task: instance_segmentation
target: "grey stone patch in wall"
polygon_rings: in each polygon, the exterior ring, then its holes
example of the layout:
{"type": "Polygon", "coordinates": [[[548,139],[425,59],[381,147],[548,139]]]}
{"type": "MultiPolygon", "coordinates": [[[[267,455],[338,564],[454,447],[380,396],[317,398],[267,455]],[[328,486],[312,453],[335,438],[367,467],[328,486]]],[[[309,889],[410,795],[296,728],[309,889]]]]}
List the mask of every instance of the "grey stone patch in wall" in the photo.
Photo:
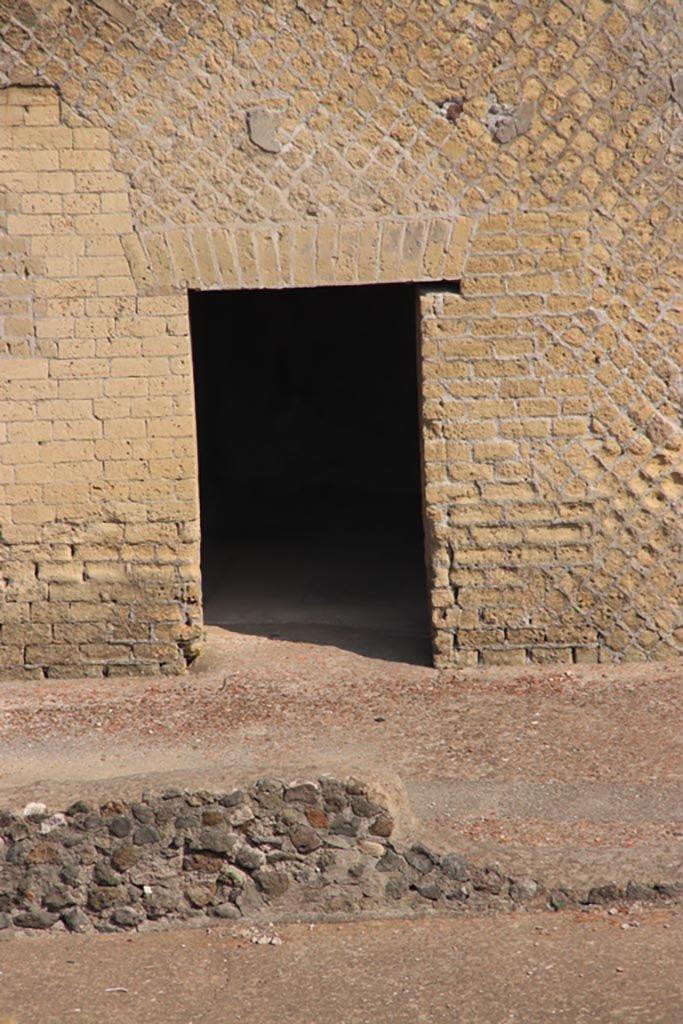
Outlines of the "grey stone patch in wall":
{"type": "Polygon", "coordinates": [[[61,813],[57,813],[41,821],[40,826],[40,830],[41,834],[48,834],[58,828],[62,827],[67,824],[65,815],[61,813]]]}
{"type": "Polygon", "coordinates": [[[622,894],[619,887],[616,883],[608,882],[591,888],[588,893],[586,902],[590,904],[609,904],[618,900],[622,894]]]}
{"type": "Polygon", "coordinates": [[[403,845],[394,838],[394,809],[384,793],[356,778],[290,782],[266,777],[247,789],[223,793],[169,789],[160,795],[146,791],[138,802],[111,799],[98,807],[86,801],[75,801],[64,813],[50,814],[44,805],[28,805],[23,815],[0,810],[0,929],[3,938],[23,932],[122,932],[184,922],[202,924],[217,920],[321,919],[331,915],[363,915],[443,913],[491,910],[516,911],[618,902],[677,900],[683,897],[683,886],[634,880],[625,888],[598,882],[581,894],[559,886],[547,889],[531,876],[506,877],[497,865],[474,865],[458,852],[440,853],[419,842],[403,845]]]}
{"type": "Polygon", "coordinates": [[[94,4],[116,21],[125,27],[129,27],[135,22],[135,14],[125,6],[117,0],[90,0],[94,4]]]}
{"type": "Polygon", "coordinates": [[[324,11],[325,0],[300,0],[296,0],[295,7],[305,14],[313,24],[319,23],[322,19],[324,11]]]}
{"type": "Polygon", "coordinates": [[[678,71],[671,75],[671,95],[675,102],[683,109],[683,71],[678,71]]]}
{"type": "Polygon", "coordinates": [[[29,802],[23,809],[22,813],[24,817],[31,819],[35,817],[35,816],[46,815],[47,809],[45,804],[38,802],[29,802]]]}
{"type": "Polygon", "coordinates": [[[527,877],[522,877],[518,879],[511,880],[509,892],[511,899],[516,902],[521,902],[534,899],[538,891],[538,884],[534,879],[527,877]]]}
{"type": "Polygon", "coordinates": [[[16,19],[21,21],[25,27],[33,27],[38,20],[38,13],[27,0],[16,0],[13,6],[13,13],[16,19]]]}
{"type": "Polygon", "coordinates": [[[531,101],[523,101],[516,106],[499,102],[495,96],[489,96],[490,103],[487,118],[487,125],[494,138],[500,143],[506,143],[511,141],[519,135],[527,131],[531,125],[535,111],[535,104],[531,101]]]}
{"type": "Polygon", "coordinates": [[[278,137],[278,118],[274,114],[260,110],[252,110],[247,113],[247,125],[250,141],[262,151],[275,154],[280,152],[281,146],[278,137]]]}

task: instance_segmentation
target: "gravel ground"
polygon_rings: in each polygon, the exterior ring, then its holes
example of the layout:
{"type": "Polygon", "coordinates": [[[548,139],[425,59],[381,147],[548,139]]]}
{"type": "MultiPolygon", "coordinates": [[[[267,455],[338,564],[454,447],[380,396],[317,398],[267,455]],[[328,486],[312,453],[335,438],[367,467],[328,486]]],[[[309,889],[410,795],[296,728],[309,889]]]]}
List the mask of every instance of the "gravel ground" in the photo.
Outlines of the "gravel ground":
{"type": "Polygon", "coordinates": [[[66,936],[57,940],[38,938],[4,944],[0,961],[0,1021],[4,1024],[109,1024],[113,1021],[133,1021],[137,1024],[223,1024],[242,1021],[263,1024],[299,1024],[322,1021],[332,1024],[544,1024],[679,1024],[683,1017],[683,987],[679,961],[683,940],[683,917],[672,910],[536,914],[518,913],[510,916],[314,925],[285,925],[264,929],[236,927],[134,935],[66,936]]]}
{"type": "Polygon", "coordinates": [[[276,729],[283,741],[292,726],[313,726],[317,731],[361,729],[370,742],[411,746],[410,763],[424,775],[442,775],[455,765],[461,778],[475,779],[524,777],[574,781],[579,774],[583,779],[643,782],[680,780],[683,775],[683,672],[680,664],[623,666],[443,671],[367,658],[334,648],[241,635],[212,628],[208,650],[190,674],[181,678],[54,681],[4,683],[0,699],[0,741],[5,749],[35,755],[76,742],[105,749],[114,744],[131,744],[146,752],[155,748],[203,746],[217,748],[223,744],[226,731],[276,729]]]}
{"type": "Polygon", "coordinates": [[[581,881],[610,876],[613,863],[621,872],[680,879],[683,848],[683,675],[680,664],[443,671],[368,658],[332,647],[242,635],[212,627],[206,653],[187,677],[5,683],[0,701],[0,803],[15,806],[39,798],[54,807],[85,794],[134,793],[158,780],[194,785],[240,781],[276,771],[290,778],[306,771],[355,772],[393,782],[405,794],[402,828],[477,857],[491,855],[511,869],[527,868],[530,850],[542,876],[565,870],[581,881]]]}

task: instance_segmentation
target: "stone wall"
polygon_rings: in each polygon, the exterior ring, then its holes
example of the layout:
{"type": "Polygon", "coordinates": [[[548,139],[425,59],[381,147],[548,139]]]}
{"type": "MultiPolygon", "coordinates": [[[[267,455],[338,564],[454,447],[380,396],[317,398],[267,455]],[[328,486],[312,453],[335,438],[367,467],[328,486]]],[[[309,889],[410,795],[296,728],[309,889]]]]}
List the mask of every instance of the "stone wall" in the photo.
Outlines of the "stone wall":
{"type": "Polygon", "coordinates": [[[114,798],[99,806],[80,800],[63,812],[50,814],[43,804],[28,804],[22,815],[0,810],[0,936],[23,931],[117,931],[177,922],[208,924],[220,920],[271,921],[282,919],[436,911],[528,909],[680,898],[680,885],[635,880],[624,887],[602,882],[579,892],[559,884],[549,889],[530,877],[507,878],[496,865],[474,865],[457,853],[439,853],[421,843],[402,844],[391,838],[395,823],[389,802],[379,789],[354,778],[323,777],[319,780],[287,783],[275,778],[261,778],[251,788],[220,793],[169,788],[159,794],[147,793],[133,804],[114,798]]]}
{"type": "Polygon", "coordinates": [[[441,665],[672,658],[681,652],[679,503],[683,492],[680,355],[674,305],[681,286],[673,141],[680,120],[681,82],[672,65],[678,41],[674,0],[461,3],[298,0],[262,4],[181,0],[175,4],[6,0],[0,1],[1,179],[5,203],[0,499],[3,549],[0,672],[56,675],[180,671],[198,650],[201,628],[195,439],[186,290],[409,281],[422,282],[425,476],[436,662],[441,665]],[[458,279],[460,295],[438,287],[458,279]]]}

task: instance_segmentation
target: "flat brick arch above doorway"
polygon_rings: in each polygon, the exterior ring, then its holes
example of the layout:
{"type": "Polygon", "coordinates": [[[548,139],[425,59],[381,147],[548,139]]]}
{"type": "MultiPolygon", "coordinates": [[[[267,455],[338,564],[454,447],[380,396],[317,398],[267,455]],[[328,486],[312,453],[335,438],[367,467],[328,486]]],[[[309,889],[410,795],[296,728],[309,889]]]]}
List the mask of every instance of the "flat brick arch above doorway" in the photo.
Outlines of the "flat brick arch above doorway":
{"type": "Polygon", "coordinates": [[[473,221],[467,216],[368,221],[340,221],[324,220],[247,229],[192,226],[159,232],[143,232],[127,237],[126,248],[131,270],[142,292],[159,294],[160,290],[195,289],[242,289],[364,284],[396,282],[454,280],[460,277],[465,263],[473,221]]]}

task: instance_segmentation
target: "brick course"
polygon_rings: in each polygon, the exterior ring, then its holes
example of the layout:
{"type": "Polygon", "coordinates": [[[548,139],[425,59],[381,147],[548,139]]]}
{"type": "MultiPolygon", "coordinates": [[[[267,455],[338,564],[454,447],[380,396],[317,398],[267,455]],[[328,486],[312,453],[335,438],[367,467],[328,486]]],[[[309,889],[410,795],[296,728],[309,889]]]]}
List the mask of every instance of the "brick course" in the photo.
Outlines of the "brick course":
{"type": "Polygon", "coordinates": [[[0,673],[30,676],[181,671],[201,641],[197,479],[187,289],[281,287],[402,281],[421,281],[423,438],[435,653],[437,665],[668,659],[681,653],[680,504],[683,488],[678,238],[680,231],[672,142],[681,104],[672,70],[677,10],[669,0],[473,4],[279,1],[269,6],[186,0],[171,5],[50,1],[4,7],[0,54],[0,176],[3,218],[0,377],[0,515],[3,557],[0,569],[0,673]],[[262,111],[271,136],[264,150],[250,138],[249,117],[262,111]],[[439,286],[457,279],[460,294],[439,286]]]}

